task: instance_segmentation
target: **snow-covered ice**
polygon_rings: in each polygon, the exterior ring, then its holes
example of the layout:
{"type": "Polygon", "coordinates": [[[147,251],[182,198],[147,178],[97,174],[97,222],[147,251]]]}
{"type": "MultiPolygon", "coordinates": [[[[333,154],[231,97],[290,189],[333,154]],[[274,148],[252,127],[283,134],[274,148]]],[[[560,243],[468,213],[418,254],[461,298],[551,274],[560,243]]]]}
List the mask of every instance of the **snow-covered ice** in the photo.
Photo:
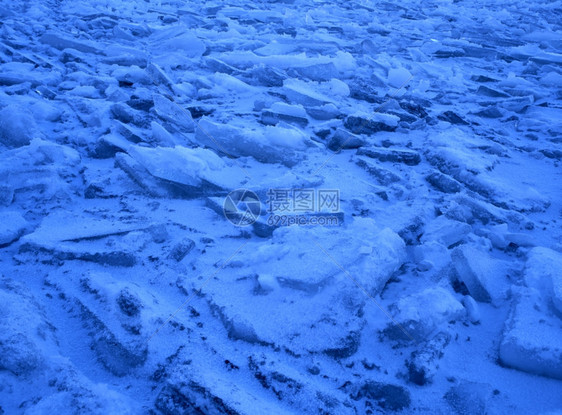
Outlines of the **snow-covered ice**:
{"type": "Polygon", "coordinates": [[[187,0],[0,0],[0,414],[376,414],[380,413],[483,414],[553,414],[562,412],[562,86],[561,1],[403,1],[233,0],[198,2],[187,0]]]}

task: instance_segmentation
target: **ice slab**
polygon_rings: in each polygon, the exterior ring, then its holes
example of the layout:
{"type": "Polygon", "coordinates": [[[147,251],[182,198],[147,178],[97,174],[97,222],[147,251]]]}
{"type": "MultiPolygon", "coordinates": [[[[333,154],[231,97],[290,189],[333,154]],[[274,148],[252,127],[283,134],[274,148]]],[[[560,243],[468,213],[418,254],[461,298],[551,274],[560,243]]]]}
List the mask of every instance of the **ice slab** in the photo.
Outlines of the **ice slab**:
{"type": "Polygon", "coordinates": [[[506,324],[504,333],[499,350],[500,361],[503,365],[534,374],[551,377],[562,380],[562,329],[562,320],[550,314],[547,306],[536,289],[520,288],[514,290],[514,304],[506,324]]]}

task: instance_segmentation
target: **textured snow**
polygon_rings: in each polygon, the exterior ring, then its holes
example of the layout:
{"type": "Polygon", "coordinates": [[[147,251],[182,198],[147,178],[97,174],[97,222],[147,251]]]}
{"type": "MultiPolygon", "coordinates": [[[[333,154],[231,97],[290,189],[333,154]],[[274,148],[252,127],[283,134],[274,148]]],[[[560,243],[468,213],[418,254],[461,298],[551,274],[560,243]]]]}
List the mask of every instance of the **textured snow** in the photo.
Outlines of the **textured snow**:
{"type": "Polygon", "coordinates": [[[285,0],[281,1],[97,0],[0,1],[0,414],[373,414],[377,413],[548,414],[562,411],[562,94],[561,2],[410,0],[401,2],[285,0]],[[251,226],[236,226],[232,215],[254,219],[243,207],[258,198],[261,210],[251,226]],[[337,192],[337,208],[320,210],[322,192],[337,192]],[[245,188],[244,199],[236,204],[227,194],[245,188]],[[316,208],[297,210],[297,202],[315,201],[316,208]],[[272,198],[290,194],[292,207],[272,198]]]}

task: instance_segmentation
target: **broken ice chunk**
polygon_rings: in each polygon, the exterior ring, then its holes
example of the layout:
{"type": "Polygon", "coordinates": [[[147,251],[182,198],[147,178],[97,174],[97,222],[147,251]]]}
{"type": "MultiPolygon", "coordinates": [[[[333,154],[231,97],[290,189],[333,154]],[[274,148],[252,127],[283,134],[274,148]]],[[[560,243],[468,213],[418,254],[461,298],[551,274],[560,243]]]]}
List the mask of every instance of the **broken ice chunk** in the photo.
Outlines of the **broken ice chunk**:
{"type": "Polygon", "coordinates": [[[431,382],[439,367],[439,360],[443,357],[444,351],[450,341],[451,337],[448,333],[440,332],[431,339],[423,344],[423,346],[411,353],[411,356],[406,363],[406,367],[408,368],[408,377],[409,381],[418,385],[422,386],[431,382]]]}
{"type": "Polygon", "coordinates": [[[452,253],[453,263],[460,279],[466,286],[471,296],[476,300],[482,302],[491,302],[495,303],[505,297],[508,286],[507,273],[507,264],[502,261],[494,259],[487,253],[481,250],[468,245],[463,245],[454,249],[452,253]]]}
{"type": "Polygon", "coordinates": [[[480,95],[488,97],[499,98],[507,98],[510,96],[509,95],[501,91],[496,90],[483,85],[482,85],[480,86],[479,86],[476,92],[477,95],[480,95]]]}
{"type": "Polygon", "coordinates": [[[356,164],[363,169],[377,180],[381,185],[386,186],[396,183],[402,180],[400,176],[393,172],[372,162],[369,158],[365,157],[358,156],[356,159],[356,164]]]}
{"type": "Polygon", "coordinates": [[[290,115],[294,117],[306,118],[306,111],[302,106],[298,105],[292,105],[286,104],[282,102],[276,102],[271,105],[270,110],[273,112],[281,114],[290,115]]]}
{"type": "Polygon", "coordinates": [[[19,147],[29,144],[31,140],[37,133],[37,128],[32,114],[26,109],[16,105],[10,105],[0,110],[0,143],[10,148],[19,147]]]}
{"type": "MultiPolygon", "coordinates": [[[[377,230],[371,222],[356,218],[339,239],[330,242],[326,249],[330,251],[334,250],[338,243],[342,246],[338,251],[338,256],[349,273],[371,294],[379,293],[393,273],[398,269],[405,259],[405,245],[403,240],[390,229],[377,230]],[[366,224],[362,231],[366,238],[364,242],[351,239],[352,231],[361,227],[361,223],[366,224]],[[360,254],[361,250],[367,249],[368,254],[360,254]]],[[[311,230],[299,227],[278,228],[274,233],[274,241],[285,241],[286,247],[280,252],[277,244],[266,245],[257,251],[255,262],[268,262],[266,258],[273,257],[284,258],[283,262],[270,264],[268,273],[275,273],[282,277],[282,285],[297,289],[315,292],[329,277],[340,272],[330,262],[322,261],[318,264],[319,252],[313,251],[301,252],[300,246],[303,239],[307,238],[311,230]],[[310,265],[303,268],[303,263],[310,265]]],[[[336,235],[336,231],[325,229],[314,231],[326,236],[332,234],[336,235]]]]}
{"type": "Polygon", "coordinates": [[[9,186],[14,192],[18,192],[20,199],[31,195],[36,201],[38,197],[45,200],[51,197],[68,195],[72,191],[77,191],[81,187],[82,183],[78,181],[77,167],[80,163],[81,159],[77,151],[71,148],[35,138],[26,146],[7,151],[2,154],[3,161],[0,165],[0,177],[9,178],[9,186]]]}
{"type": "Polygon", "coordinates": [[[210,77],[215,85],[210,93],[215,96],[223,96],[228,93],[245,94],[256,94],[259,90],[234,76],[219,72],[210,77]]]}
{"type": "Polygon", "coordinates": [[[20,253],[38,253],[51,255],[54,259],[63,260],[80,260],[116,266],[130,267],[136,263],[136,253],[140,252],[146,244],[150,236],[139,233],[128,239],[122,236],[134,231],[147,228],[144,226],[126,225],[108,220],[101,220],[93,218],[85,214],[77,215],[58,209],[45,218],[40,225],[33,233],[24,236],[21,241],[20,253]]]}
{"type": "Polygon", "coordinates": [[[143,68],[142,70],[139,66],[134,65],[127,67],[120,67],[116,69],[112,72],[112,77],[118,81],[122,84],[133,85],[131,84],[145,85],[149,85],[153,82],[151,78],[143,68]]]}
{"type": "Polygon", "coordinates": [[[466,309],[469,320],[474,324],[476,324],[480,322],[480,315],[479,308],[477,302],[470,296],[468,295],[463,298],[462,303],[466,309]]]}
{"type": "Polygon", "coordinates": [[[367,148],[361,148],[357,151],[357,155],[364,155],[371,158],[377,159],[383,162],[402,163],[410,166],[414,166],[420,163],[421,157],[417,151],[406,149],[398,149],[379,147],[369,147],[367,148]]]}
{"type": "Polygon", "coordinates": [[[417,269],[422,272],[430,272],[431,275],[440,275],[444,268],[449,266],[451,262],[451,257],[448,249],[443,245],[437,242],[431,241],[420,244],[414,247],[414,255],[417,265],[417,269]]]}
{"type": "Polygon", "coordinates": [[[469,125],[469,123],[459,116],[454,112],[449,110],[450,111],[445,111],[444,113],[437,116],[438,119],[457,125],[469,125]]]}
{"type": "Polygon", "coordinates": [[[529,252],[525,270],[525,281],[527,285],[540,291],[547,304],[551,304],[562,319],[562,254],[549,248],[540,247],[536,247],[529,252]]]}
{"type": "Polygon", "coordinates": [[[104,48],[104,51],[107,56],[102,59],[102,62],[112,65],[115,64],[120,66],[127,67],[135,65],[142,68],[146,67],[148,59],[145,53],[136,48],[122,46],[114,44],[104,48]]]}
{"type": "Polygon", "coordinates": [[[435,172],[426,176],[426,181],[438,190],[444,193],[456,193],[460,192],[462,188],[459,182],[447,175],[443,174],[439,172],[435,172]]]}
{"type": "Polygon", "coordinates": [[[176,145],[180,144],[179,140],[177,139],[161,125],[154,121],[151,123],[152,137],[154,141],[158,146],[167,147],[173,147],[176,145]]]}
{"type": "Polygon", "coordinates": [[[330,62],[326,63],[320,63],[312,65],[294,68],[289,71],[291,75],[295,73],[301,77],[306,78],[313,81],[328,81],[338,76],[339,72],[334,63],[330,62]]]}
{"type": "MultiPolygon", "coordinates": [[[[33,78],[29,76],[13,73],[0,73],[0,86],[11,86],[33,81],[33,78]]],[[[1,69],[4,70],[4,68],[1,69]]]]}
{"type": "Polygon", "coordinates": [[[341,116],[341,112],[333,103],[329,103],[318,107],[307,107],[306,112],[313,118],[319,120],[329,120],[337,118],[341,116]]]}
{"type": "Polygon", "coordinates": [[[210,71],[215,72],[223,73],[231,75],[236,73],[237,74],[241,72],[236,68],[227,64],[221,60],[214,57],[208,56],[204,58],[204,64],[210,71]]]}
{"type": "Polygon", "coordinates": [[[279,282],[275,276],[271,274],[263,273],[258,276],[258,282],[261,290],[266,293],[274,290],[280,287],[279,282]]]}
{"type": "MultiPolygon", "coordinates": [[[[364,265],[354,264],[348,268],[350,273],[356,273],[359,282],[371,293],[379,293],[384,287],[393,274],[398,271],[401,265],[405,260],[405,244],[402,238],[388,227],[379,232],[368,242],[372,248],[371,253],[367,256],[364,265]]],[[[357,220],[354,222],[359,225],[360,221],[357,220]]]]}
{"type": "Polygon", "coordinates": [[[350,94],[352,98],[365,101],[371,103],[381,104],[384,102],[384,98],[378,95],[378,88],[382,88],[386,87],[386,83],[375,74],[371,74],[367,77],[359,77],[350,82],[350,94]]]}
{"type": "MultiPolygon", "coordinates": [[[[121,135],[129,141],[133,143],[137,143],[149,141],[146,138],[144,129],[136,127],[131,124],[126,124],[116,120],[113,127],[112,131],[117,135],[121,135]]],[[[117,113],[120,115],[124,115],[119,113],[119,107],[113,106],[111,109],[113,113],[117,113]]]]}
{"type": "Polygon", "coordinates": [[[190,112],[164,96],[155,93],[153,96],[154,105],[154,109],[157,115],[164,120],[169,122],[176,127],[182,132],[190,133],[195,130],[195,124],[190,112]]]}
{"type": "Polygon", "coordinates": [[[308,124],[308,121],[305,109],[299,105],[289,105],[282,102],[275,102],[269,109],[262,112],[262,123],[269,125],[277,125],[281,120],[291,124],[292,123],[304,127],[308,124]]]}
{"type": "Polygon", "coordinates": [[[47,318],[44,310],[26,288],[18,283],[0,276],[0,370],[7,370],[17,376],[23,376],[44,365],[48,352],[54,348],[57,340],[54,332],[54,328],[47,318]]]}
{"type": "Polygon", "coordinates": [[[183,238],[182,240],[175,244],[171,250],[170,255],[169,253],[168,258],[173,259],[178,262],[181,262],[195,247],[195,242],[188,238],[183,238]]]}
{"type": "Polygon", "coordinates": [[[146,72],[150,79],[153,84],[158,85],[163,85],[169,88],[173,87],[174,83],[161,67],[154,63],[148,63],[146,70],[146,72]]]}
{"type": "Polygon", "coordinates": [[[313,145],[312,141],[301,131],[295,128],[276,127],[270,126],[257,130],[237,127],[232,125],[220,124],[203,117],[198,124],[196,132],[196,139],[202,144],[230,156],[251,156],[262,163],[282,163],[288,166],[294,166],[302,157],[304,149],[313,145]]]}
{"type": "Polygon", "coordinates": [[[0,184],[0,206],[8,206],[12,203],[14,195],[14,190],[12,186],[8,184],[0,184]]]}
{"type": "Polygon", "coordinates": [[[100,48],[94,43],[90,41],[80,39],[80,40],[71,39],[60,35],[54,32],[47,32],[40,38],[40,42],[47,45],[51,46],[59,50],[67,49],[68,48],[77,50],[84,53],[103,54],[100,48]]]}
{"type": "Polygon", "coordinates": [[[294,79],[288,79],[284,81],[283,92],[291,102],[297,103],[306,106],[320,106],[329,103],[336,103],[333,99],[322,93],[315,90],[317,85],[294,79]]]}
{"type": "Polygon", "coordinates": [[[449,218],[473,224],[475,220],[478,220],[485,224],[493,221],[497,223],[505,223],[508,219],[516,223],[520,223],[525,219],[522,215],[515,212],[508,212],[488,203],[481,201],[469,196],[459,195],[453,199],[453,202],[445,214],[449,218]]]}
{"type": "MultiPolygon", "coordinates": [[[[122,103],[113,104],[110,108],[111,114],[114,118],[123,123],[130,124],[128,123],[134,124],[138,126],[144,126],[146,121],[145,114],[136,110],[129,106],[122,103]]],[[[141,137],[144,133],[140,132],[136,135],[141,137]]],[[[130,128],[133,126],[127,126],[124,128],[130,128]]],[[[135,139],[130,141],[136,141],[135,139]]]]}
{"type": "Polygon", "coordinates": [[[500,345],[499,353],[500,361],[503,365],[534,374],[551,377],[562,380],[562,325],[562,320],[550,314],[547,305],[537,290],[532,288],[513,288],[515,298],[512,310],[506,323],[503,338],[500,345]]]}
{"type": "Polygon", "coordinates": [[[500,111],[497,107],[493,106],[492,106],[485,109],[475,113],[475,115],[485,118],[501,118],[503,115],[502,111],[500,111]]]}
{"type": "Polygon", "coordinates": [[[421,241],[422,242],[436,241],[448,247],[456,244],[463,240],[471,231],[472,227],[465,223],[449,219],[442,215],[430,222],[425,228],[421,241]]]}
{"type": "MultiPolygon", "coordinates": [[[[36,101],[29,106],[30,110],[35,118],[39,121],[43,120],[53,122],[59,121],[62,114],[62,110],[56,105],[54,105],[45,100],[36,101]]],[[[49,93],[45,90],[42,90],[47,94],[49,93]]]]}
{"type": "Polygon", "coordinates": [[[353,134],[343,129],[338,128],[330,138],[326,146],[331,150],[337,152],[343,149],[357,149],[365,144],[365,140],[360,137],[353,134]]]}
{"type": "Polygon", "coordinates": [[[247,269],[232,267],[229,271],[246,277],[232,280],[206,289],[212,293],[213,307],[221,310],[223,323],[230,333],[242,339],[277,345],[297,353],[321,352],[336,359],[344,358],[355,353],[360,345],[360,333],[365,321],[357,312],[368,300],[355,283],[371,295],[378,294],[407,257],[405,244],[397,234],[388,229],[381,230],[370,219],[356,218],[353,222],[338,230],[320,227],[306,229],[299,227],[282,227],[275,230],[269,242],[249,251],[240,258],[241,263],[252,264],[252,279],[247,277],[247,269]],[[229,293],[234,287],[241,295],[235,302],[229,293]],[[267,319],[262,313],[255,314],[255,309],[266,310],[267,319]],[[359,231],[363,236],[363,241],[354,237],[359,231]],[[321,248],[315,246],[314,241],[319,241],[321,248]],[[345,274],[336,263],[347,270],[345,274]]]}
{"type": "Polygon", "coordinates": [[[168,183],[161,180],[151,175],[149,171],[132,157],[129,155],[121,152],[115,153],[115,165],[124,171],[130,178],[134,182],[146,191],[150,196],[164,198],[185,197],[185,192],[180,189],[175,188],[168,183]]]}
{"type": "Polygon", "coordinates": [[[412,77],[411,73],[406,69],[402,67],[394,69],[395,68],[389,69],[388,76],[388,81],[389,85],[395,88],[400,88],[404,86],[412,77]]]}
{"type": "Polygon", "coordinates": [[[269,87],[282,87],[283,83],[287,76],[282,70],[261,64],[252,69],[251,74],[254,82],[249,81],[254,85],[259,85],[269,87]]]}
{"type": "Polygon", "coordinates": [[[399,340],[404,340],[412,338],[418,340],[425,338],[430,335],[434,331],[444,327],[448,323],[465,317],[466,311],[460,302],[446,289],[442,287],[437,287],[433,288],[428,288],[418,293],[413,294],[399,300],[393,305],[394,313],[394,320],[400,324],[398,327],[394,322],[391,322],[384,332],[389,338],[399,340]],[[407,332],[410,336],[405,336],[407,332]]]}
{"type": "Polygon", "coordinates": [[[217,174],[212,172],[219,172],[226,166],[222,159],[213,152],[209,150],[199,148],[193,149],[178,146],[174,148],[166,148],[162,147],[152,148],[137,146],[131,146],[128,151],[131,156],[145,167],[154,177],[190,186],[196,187],[201,185],[203,180],[214,182],[221,177],[217,174]]]}
{"type": "Polygon", "coordinates": [[[0,246],[8,245],[16,240],[22,236],[26,229],[28,224],[27,222],[19,212],[2,212],[0,215],[0,246]]]}
{"type": "Polygon", "coordinates": [[[118,166],[124,170],[130,177],[155,197],[167,197],[190,198],[220,191],[224,189],[238,188],[244,176],[243,171],[234,165],[228,164],[212,151],[207,149],[199,148],[192,149],[180,146],[151,148],[131,145],[126,148],[129,155],[117,154],[116,159],[118,166]]]}
{"type": "Polygon", "coordinates": [[[100,98],[100,94],[98,90],[93,86],[89,85],[84,85],[86,86],[78,86],[68,91],[68,94],[71,95],[81,97],[94,99],[96,98],[100,98]]]}
{"type": "Polygon", "coordinates": [[[171,51],[178,52],[189,58],[200,58],[206,50],[205,43],[195,36],[187,33],[186,33],[153,45],[155,50],[153,51],[167,53],[165,52],[171,51]]]}
{"type": "Polygon", "coordinates": [[[389,114],[374,113],[370,114],[364,113],[357,113],[347,117],[344,124],[347,129],[356,134],[362,134],[371,135],[381,131],[395,131],[398,125],[399,117],[389,114]]]}

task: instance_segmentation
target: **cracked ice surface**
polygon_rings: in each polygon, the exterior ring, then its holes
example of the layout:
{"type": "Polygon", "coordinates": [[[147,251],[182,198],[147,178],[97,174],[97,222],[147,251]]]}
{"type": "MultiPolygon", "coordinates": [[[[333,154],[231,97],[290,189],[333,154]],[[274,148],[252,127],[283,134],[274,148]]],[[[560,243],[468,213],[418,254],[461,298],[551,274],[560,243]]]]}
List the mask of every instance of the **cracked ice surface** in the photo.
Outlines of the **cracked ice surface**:
{"type": "Polygon", "coordinates": [[[361,414],[366,413],[551,414],[562,410],[562,91],[561,1],[326,1],[44,0],[0,1],[0,413],[13,414],[361,414]],[[272,201],[273,195],[284,194],[290,199],[272,201]]]}

